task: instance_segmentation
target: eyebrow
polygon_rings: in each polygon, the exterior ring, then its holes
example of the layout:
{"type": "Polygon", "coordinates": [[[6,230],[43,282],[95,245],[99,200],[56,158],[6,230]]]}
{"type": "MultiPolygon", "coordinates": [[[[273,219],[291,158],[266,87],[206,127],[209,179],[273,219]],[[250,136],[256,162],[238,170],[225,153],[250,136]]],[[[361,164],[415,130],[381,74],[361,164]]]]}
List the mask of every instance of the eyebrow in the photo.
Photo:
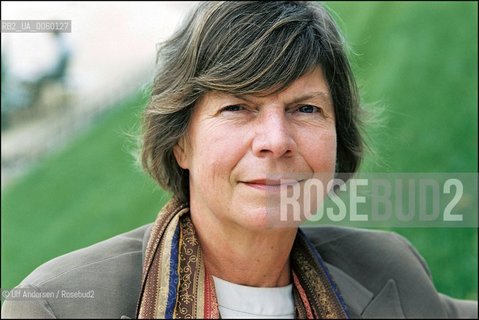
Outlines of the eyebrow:
{"type": "MultiPolygon", "coordinates": [[[[316,91],[308,93],[307,93],[294,98],[294,99],[288,102],[287,105],[295,104],[296,103],[310,99],[314,98],[319,97],[329,103],[331,102],[330,99],[330,95],[323,91],[316,91]]],[[[239,99],[244,100],[250,103],[255,104],[255,102],[243,95],[232,95],[235,97],[239,99]]]]}
{"type": "Polygon", "coordinates": [[[295,98],[288,104],[292,104],[296,103],[310,99],[314,98],[319,97],[322,99],[326,100],[326,102],[330,102],[330,96],[326,93],[322,91],[316,91],[318,92],[313,92],[305,94],[301,96],[295,98]]]}

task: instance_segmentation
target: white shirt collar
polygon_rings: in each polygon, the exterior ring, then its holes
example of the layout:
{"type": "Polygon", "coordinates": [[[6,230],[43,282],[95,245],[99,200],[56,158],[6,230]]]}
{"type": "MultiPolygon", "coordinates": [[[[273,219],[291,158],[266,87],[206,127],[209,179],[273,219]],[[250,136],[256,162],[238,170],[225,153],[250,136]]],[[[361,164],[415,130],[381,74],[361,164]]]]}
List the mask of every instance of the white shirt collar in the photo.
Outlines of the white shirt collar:
{"type": "Polygon", "coordinates": [[[217,278],[213,277],[215,285],[217,298],[221,316],[223,318],[278,318],[289,319],[294,318],[294,312],[295,310],[293,297],[292,284],[282,287],[253,287],[240,285],[217,278]]]}

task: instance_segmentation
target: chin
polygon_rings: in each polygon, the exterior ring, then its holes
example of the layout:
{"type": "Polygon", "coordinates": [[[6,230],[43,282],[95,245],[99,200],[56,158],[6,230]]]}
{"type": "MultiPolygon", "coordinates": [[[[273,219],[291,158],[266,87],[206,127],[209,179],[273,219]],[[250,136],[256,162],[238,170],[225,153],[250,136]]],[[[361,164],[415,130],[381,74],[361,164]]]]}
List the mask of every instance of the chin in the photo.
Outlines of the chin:
{"type": "Polygon", "coordinates": [[[241,224],[246,228],[253,231],[270,230],[275,229],[294,228],[298,228],[301,223],[303,219],[291,219],[286,216],[281,214],[280,208],[265,207],[256,208],[247,210],[245,214],[243,214],[243,220],[241,224]]]}

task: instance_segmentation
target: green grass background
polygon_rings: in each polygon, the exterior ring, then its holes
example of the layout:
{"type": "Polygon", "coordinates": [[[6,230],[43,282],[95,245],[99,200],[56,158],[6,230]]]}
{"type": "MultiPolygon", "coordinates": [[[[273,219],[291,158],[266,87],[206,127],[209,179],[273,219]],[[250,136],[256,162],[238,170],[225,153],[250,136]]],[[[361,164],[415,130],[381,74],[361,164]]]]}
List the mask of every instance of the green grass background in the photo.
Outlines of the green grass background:
{"type": "MultiPolygon", "coordinates": [[[[376,2],[327,2],[328,6],[334,11],[353,51],[352,58],[365,105],[382,108],[382,125],[369,127],[368,131],[375,153],[368,153],[362,170],[368,172],[477,172],[477,3],[469,2],[386,3],[376,2]]],[[[1,237],[1,288],[10,288],[17,284],[37,266],[54,257],[91,244],[152,221],[168,197],[137,167],[131,154],[134,145],[128,134],[136,130],[145,100],[140,92],[97,120],[92,128],[75,139],[71,144],[42,161],[26,176],[2,192],[1,237]]],[[[418,249],[429,264],[435,285],[440,291],[458,298],[477,299],[477,228],[428,229],[421,228],[396,228],[395,231],[406,236],[418,249]]]]}

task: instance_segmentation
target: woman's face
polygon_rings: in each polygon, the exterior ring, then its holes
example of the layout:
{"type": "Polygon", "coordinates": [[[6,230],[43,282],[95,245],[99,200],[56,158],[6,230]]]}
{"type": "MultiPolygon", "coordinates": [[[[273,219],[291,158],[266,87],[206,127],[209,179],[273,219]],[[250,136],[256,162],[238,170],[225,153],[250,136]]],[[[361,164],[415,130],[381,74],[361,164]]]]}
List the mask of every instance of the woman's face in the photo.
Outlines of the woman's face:
{"type": "Polygon", "coordinates": [[[216,92],[208,92],[196,103],[187,135],[174,149],[176,159],[181,167],[189,170],[190,198],[192,213],[229,225],[251,229],[263,229],[272,227],[272,217],[277,220],[281,203],[281,187],[291,188],[303,185],[308,177],[321,175],[323,182],[334,177],[336,154],[336,136],[334,110],[327,82],[320,67],[299,78],[283,91],[265,96],[238,96],[216,92]]]}

